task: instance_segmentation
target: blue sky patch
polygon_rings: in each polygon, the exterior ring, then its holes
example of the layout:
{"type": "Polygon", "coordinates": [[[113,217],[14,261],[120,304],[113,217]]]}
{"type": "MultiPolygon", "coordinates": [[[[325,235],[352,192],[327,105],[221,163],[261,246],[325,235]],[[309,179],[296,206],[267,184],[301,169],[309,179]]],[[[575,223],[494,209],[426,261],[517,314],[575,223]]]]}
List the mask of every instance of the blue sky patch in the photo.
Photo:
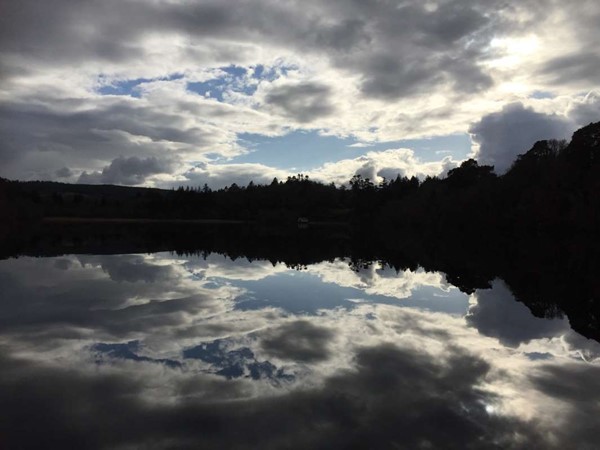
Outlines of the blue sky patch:
{"type": "MultiPolygon", "coordinates": [[[[97,90],[100,95],[121,95],[139,98],[140,94],[138,86],[144,83],[155,81],[169,81],[182,79],[184,75],[178,74],[174,74],[166,77],[158,78],[140,78],[125,80],[111,82],[102,86],[97,90]]],[[[102,81],[105,77],[101,76],[98,80],[102,81]]]]}
{"type": "Polygon", "coordinates": [[[545,91],[535,90],[531,95],[532,98],[539,99],[551,99],[555,97],[552,93],[545,91]]]}
{"type": "Polygon", "coordinates": [[[274,66],[268,67],[260,64],[255,66],[251,66],[247,68],[233,65],[219,68],[225,75],[201,82],[191,82],[187,83],[187,90],[203,96],[212,98],[222,102],[224,99],[223,94],[228,90],[250,96],[256,92],[258,85],[260,81],[273,81],[282,76],[286,76],[291,70],[298,70],[294,65],[284,66],[274,66]]]}
{"type": "Polygon", "coordinates": [[[91,346],[92,351],[96,352],[96,362],[100,364],[104,362],[102,356],[114,359],[118,359],[129,360],[139,362],[147,362],[163,364],[171,368],[181,367],[181,363],[178,361],[170,359],[157,359],[141,356],[138,354],[141,349],[140,341],[135,340],[124,343],[97,343],[91,346]]]}
{"type": "Polygon", "coordinates": [[[278,137],[269,137],[257,134],[243,133],[238,136],[240,145],[250,149],[249,153],[234,158],[231,162],[236,163],[261,163],[273,167],[284,169],[308,170],[323,164],[328,161],[355,157],[363,153],[365,149],[356,149],[347,147],[355,141],[349,138],[341,138],[330,136],[322,136],[316,131],[294,131],[284,136],[278,137]]]}
{"type": "MultiPolygon", "coordinates": [[[[275,67],[270,67],[268,68],[261,64],[255,66],[252,74],[252,78],[256,79],[261,80],[273,81],[279,77],[279,73],[275,67]]],[[[282,68],[282,73],[285,75],[288,71],[282,68]]]]}
{"type": "Polygon", "coordinates": [[[359,299],[374,303],[416,308],[457,315],[462,315],[467,311],[469,304],[469,297],[455,288],[446,292],[431,286],[421,286],[414,289],[410,297],[401,299],[377,294],[367,294],[360,289],[323,282],[319,276],[313,273],[288,271],[284,273],[278,274],[256,281],[238,281],[237,286],[244,288],[248,291],[236,299],[236,309],[243,310],[255,310],[270,306],[277,307],[291,313],[317,314],[319,310],[339,308],[353,309],[357,304],[348,299],[359,299]]]}
{"type": "Polygon", "coordinates": [[[229,66],[218,68],[227,75],[201,82],[187,82],[187,90],[203,96],[213,98],[219,101],[223,101],[223,95],[226,90],[230,90],[248,95],[252,95],[256,91],[257,83],[246,83],[247,79],[248,69],[238,66],[229,66]]]}
{"type": "Polygon", "coordinates": [[[366,147],[349,147],[358,142],[353,138],[341,138],[333,136],[322,136],[316,131],[294,131],[284,136],[278,137],[270,137],[254,134],[244,133],[239,135],[239,144],[251,150],[249,153],[234,158],[231,162],[236,163],[260,163],[282,169],[294,169],[300,171],[310,170],[320,166],[327,162],[356,158],[370,151],[380,151],[397,148],[409,148],[414,150],[416,156],[424,162],[440,160],[447,156],[451,156],[455,160],[465,159],[471,150],[471,143],[470,136],[466,133],[423,139],[404,140],[374,144],[366,147]]]}

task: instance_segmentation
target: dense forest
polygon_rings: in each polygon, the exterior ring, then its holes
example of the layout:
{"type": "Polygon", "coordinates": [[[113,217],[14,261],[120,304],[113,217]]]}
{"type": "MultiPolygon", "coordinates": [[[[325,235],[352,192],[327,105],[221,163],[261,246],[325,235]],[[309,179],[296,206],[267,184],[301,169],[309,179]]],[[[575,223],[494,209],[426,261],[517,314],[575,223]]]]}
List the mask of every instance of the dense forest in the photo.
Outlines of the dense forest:
{"type": "Polygon", "coordinates": [[[275,179],[268,185],[232,185],[220,190],[212,190],[207,186],[169,190],[103,185],[78,185],[48,182],[34,182],[0,181],[0,209],[3,213],[3,228],[12,228],[25,221],[33,221],[45,217],[181,219],[217,219],[253,221],[268,225],[295,224],[299,217],[306,217],[312,222],[330,222],[375,225],[393,229],[404,228],[432,234],[492,229],[496,232],[553,232],[568,229],[572,232],[596,232],[600,225],[600,121],[575,132],[570,142],[551,140],[538,141],[531,149],[517,158],[508,172],[501,176],[496,175],[492,166],[480,165],[472,158],[449,172],[445,178],[430,177],[423,179],[400,177],[377,184],[356,174],[346,186],[325,185],[301,174],[282,180],[275,179]]]}

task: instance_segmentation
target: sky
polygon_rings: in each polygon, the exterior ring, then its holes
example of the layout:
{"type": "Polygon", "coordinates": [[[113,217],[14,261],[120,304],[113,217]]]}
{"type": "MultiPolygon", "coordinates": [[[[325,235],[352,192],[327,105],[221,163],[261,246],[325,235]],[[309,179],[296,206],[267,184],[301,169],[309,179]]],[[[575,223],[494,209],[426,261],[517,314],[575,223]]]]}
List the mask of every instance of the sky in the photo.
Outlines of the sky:
{"type": "Polygon", "coordinates": [[[495,0],[225,0],[4,0],[0,6],[0,176],[11,179],[172,187],[180,185],[222,187],[229,184],[265,183],[301,172],[322,182],[343,184],[357,173],[376,181],[397,176],[441,176],[470,156],[502,173],[539,139],[569,139],[575,129],[600,120],[600,49],[600,4],[595,0],[562,1],[546,0],[499,1],[495,0]]]}

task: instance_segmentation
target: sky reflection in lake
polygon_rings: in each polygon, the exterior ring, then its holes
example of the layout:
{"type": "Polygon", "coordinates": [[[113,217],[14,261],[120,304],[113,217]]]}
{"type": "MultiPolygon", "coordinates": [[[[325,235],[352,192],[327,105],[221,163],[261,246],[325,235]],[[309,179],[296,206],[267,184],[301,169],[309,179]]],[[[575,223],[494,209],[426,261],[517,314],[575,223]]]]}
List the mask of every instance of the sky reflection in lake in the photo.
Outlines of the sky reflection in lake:
{"type": "Polygon", "coordinates": [[[444,275],[420,270],[399,272],[376,263],[359,269],[340,259],[294,269],[264,261],[232,260],[216,254],[202,258],[163,253],[146,255],[70,256],[51,258],[24,258],[0,261],[0,333],[2,419],[0,426],[0,446],[8,448],[132,448],[219,448],[348,448],[596,448],[600,402],[600,345],[573,332],[566,319],[547,320],[534,317],[501,280],[469,296],[447,283],[444,275]]]}

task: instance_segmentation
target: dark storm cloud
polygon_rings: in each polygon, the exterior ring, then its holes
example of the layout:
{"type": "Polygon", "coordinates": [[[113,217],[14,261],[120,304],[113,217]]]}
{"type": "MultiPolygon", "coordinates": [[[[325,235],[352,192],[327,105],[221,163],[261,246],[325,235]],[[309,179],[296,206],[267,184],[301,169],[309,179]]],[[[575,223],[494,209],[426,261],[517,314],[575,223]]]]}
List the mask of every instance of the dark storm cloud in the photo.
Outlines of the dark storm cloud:
{"type": "Polygon", "coordinates": [[[437,41],[441,44],[457,41],[481,28],[487,24],[489,20],[481,11],[476,10],[472,3],[470,6],[468,2],[446,2],[439,5],[435,11],[427,14],[422,10],[414,15],[418,15],[423,23],[423,29],[426,34],[424,38],[425,40],[429,39],[437,41]]]}
{"type": "Polygon", "coordinates": [[[445,84],[452,85],[462,93],[473,93],[492,86],[492,79],[475,63],[483,57],[483,50],[492,37],[493,27],[489,17],[499,11],[490,4],[484,6],[456,1],[446,1],[429,10],[424,3],[367,2],[363,5],[357,5],[354,1],[350,7],[347,2],[334,2],[326,8],[333,10],[333,14],[367,17],[368,45],[356,46],[345,54],[336,54],[332,60],[340,67],[350,69],[362,75],[362,90],[365,95],[387,100],[393,100],[402,97],[418,95],[445,84]]]}
{"type": "Polygon", "coordinates": [[[600,70],[600,54],[592,52],[582,53],[558,57],[551,60],[543,66],[542,73],[550,77],[553,83],[560,84],[571,82],[585,82],[586,85],[597,86],[598,82],[598,74],[600,70]]]}
{"type": "Polygon", "coordinates": [[[443,81],[443,74],[434,70],[433,64],[429,64],[425,61],[416,62],[410,60],[405,62],[401,60],[395,55],[391,55],[387,53],[383,53],[369,56],[365,62],[366,67],[364,80],[362,84],[362,90],[366,95],[381,98],[408,96],[415,94],[418,86],[437,84],[443,81]]]}
{"type": "Polygon", "coordinates": [[[314,362],[327,359],[330,355],[330,351],[329,347],[334,337],[333,331],[323,327],[317,326],[307,321],[296,321],[285,324],[275,330],[270,330],[262,340],[261,344],[264,351],[268,354],[284,360],[291,360],[301,362],[314,362]]]}
{"type": "Polygon", "coordinates": [[[335,51],[339,51],[343,52],[349,49],[363,44],[367,44],[371,42],[369,35],[366,30],[366,21],[362,18],[357,17],[355,18],[349,18],[321,28],[316,34],[314,38],[318,48],[326,48],[335,51]]]}
{"type": "Polygon", "coordinates": [[[579,128],[600,120],[600,95],[596,92],[591,90],[585,97],[572,101],[565,115],[540,113],[519,103],[506,104],[501,111],[486,115],[478,122],[473,124],[469,130],[474,141],[481,146],[477,157],[480,163],[494,165],[497,173],[503,173],[509,169],[517,156],[530,150],[534,143],[539,140],[560,139],[570,139],[573,132],[579,128]]]}
{"type": "Polygon", "coordinates": [[[100,172],[89,173],[83,172],[79,178],[79,183],[96,184],[109,184],[138,185],[144,183],[147,177],[153,175],[163,173],[170,173],[173,165],[167,161],[162,161],[154,157],[144,158],[139,158],[134,156],[128,158],[120,157],[113,160],[110,165],[106,167],[100,172]]]}
{"type": "Polygon", "coordinates": [[[303,83],[295,85],[290,85],[278,86],[268,92],[265,98],[265,102],[279,111],[284,115],[301,123],[308,122],[321,117],[328,116],[334,113],[334,108],[330,101],[331,89],[327,86],[314,83],[303,83]]]}
{"type": "Polygon", "coordinates": [[[530,311],[524,304],[517,301],[508,288],[503,282],[496,280],[493,284],[491,289],[476,291],[477,304],[470,307],[466,320],[469,325],[475,327],[482,335],[498,338],[503,345],[511,347],[517,347],[521,344],[536,339],[559,337],[570,329],[568,324],[565,320],[537,318],[532,315],[530,311]]]}
{"type": "Polygon", "coordinates": [[[55,171],[55,174],[57,178],[67,178],[72,176],[74,174],[73,173],[69,168],[65,167],[62,168],[55,171]]]}
{"type": "Polygon", "coordinates": [[[481,146],[477,157],[480,163],[493,165],[498,173],[504,173],[511,165],[519,154],[527,152],[536,141],[548,139],[562,139],[569,138],[574,129],[572,122],[563,116],[543,114],[525,107],[520,103],[514,103],[505,106],[500,112],[490,114],[484,117],[477,123],[473,124],[469,130],[474,141],[481,146]]]}

